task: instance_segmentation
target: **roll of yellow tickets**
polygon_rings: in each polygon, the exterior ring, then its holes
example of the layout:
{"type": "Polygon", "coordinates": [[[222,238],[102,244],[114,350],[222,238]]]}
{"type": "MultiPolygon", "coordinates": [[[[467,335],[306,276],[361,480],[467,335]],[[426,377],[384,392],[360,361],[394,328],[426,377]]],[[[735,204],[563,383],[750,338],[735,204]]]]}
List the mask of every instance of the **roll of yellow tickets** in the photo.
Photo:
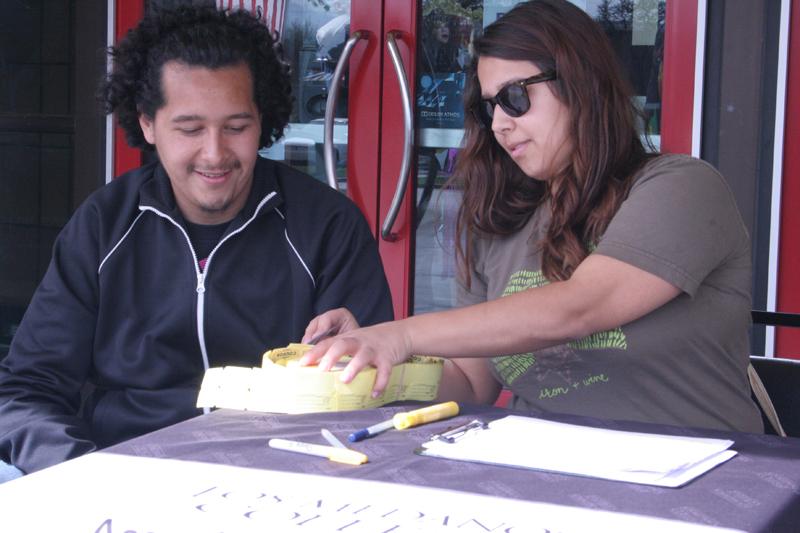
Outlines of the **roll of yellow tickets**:
{"type": "Polygon", "coordinates": [[[370,397],[377,372],[373,367],[365,368],[348,384],[341,383],[340,374],[349,359],[344,357],[330,372],[321,372],[316,366],[302,367],[298,365],[299,359],[313,346],[293,343],[285,347],[269,350],[263,355],[261,368],[228,367],[210,369],[206,372],[197,401],[197,407],[214,407],[297,414],[302,413],[328,411],[342,411],[372,408],[396,401],[407,400],[431,401],[436,397],[443,366],[442,358],[424,356],[413,356],[406,362],[394,367],[387,386],[382,395],[377,398],[370,397]]]}

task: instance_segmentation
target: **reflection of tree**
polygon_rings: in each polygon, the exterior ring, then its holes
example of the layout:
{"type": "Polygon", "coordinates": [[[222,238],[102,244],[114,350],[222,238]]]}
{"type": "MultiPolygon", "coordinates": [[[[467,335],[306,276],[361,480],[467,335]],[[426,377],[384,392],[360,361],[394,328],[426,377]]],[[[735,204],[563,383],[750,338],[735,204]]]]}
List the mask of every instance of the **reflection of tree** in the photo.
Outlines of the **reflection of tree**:
{"type": "Polygon", "coordinates": [[[635,0],[604,0],[598,5],[596,20],[606,30],[628,31],[632,29],[635,14],[638,21],[646,24],[658,21],[659,28],[663,28],[665,17],[665,2],[661,0],[641,1],[637,3],[635,0]]]}
{"type": "Polygon", "coordinates": [[[306,0],[307,2],[311,4],[315,7],[319,7],[325,10],[325,11],[329,11],[331,8],[330,4],[328,0],[306,0]]]}
{"type": "Polygon", "coordinates": [[[642,99],[643,110],[647,121],[646,126],[649,131],[659,132],[660,108],[661,68],[663,57],[663,42],[665,15],[665,0],[603,0],[598,6],[595,19],[606,32],[621,63],[627,72],[636,94],[642,99]],[[653,45],[633,42],[634,26],[641,28],[656,28],[653,45]]]}
{"type": "Polygon", "coordinates": [[[598,7],[598,13],[596,19],[604,28],[607,31],[612,29],[625,31],[632,29],[632,20],[634,4],[634,0],[603,0],[598,7]]]}
{"type": "Polygon", "coordinates": [[[428,0],[424,2],[422,14],[424,18],[435,12],[445,13],[451,16],[467,18],[471,19],[475,22],[481,23],[483,16],[483,0],[428,0]]]}

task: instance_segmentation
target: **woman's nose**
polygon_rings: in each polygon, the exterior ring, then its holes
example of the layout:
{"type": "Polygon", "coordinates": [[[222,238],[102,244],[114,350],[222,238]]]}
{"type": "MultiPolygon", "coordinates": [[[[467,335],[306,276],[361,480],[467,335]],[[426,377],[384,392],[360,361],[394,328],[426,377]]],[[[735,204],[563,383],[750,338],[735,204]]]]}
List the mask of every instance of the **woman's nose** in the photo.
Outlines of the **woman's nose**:
{"type": "Polygon", "coordinates": [[[495,104],[493,109],[491,129],[496,133],[503,133],[513,128],[514,124],[513,118],[506,114],[500,105],[495,104]]]}

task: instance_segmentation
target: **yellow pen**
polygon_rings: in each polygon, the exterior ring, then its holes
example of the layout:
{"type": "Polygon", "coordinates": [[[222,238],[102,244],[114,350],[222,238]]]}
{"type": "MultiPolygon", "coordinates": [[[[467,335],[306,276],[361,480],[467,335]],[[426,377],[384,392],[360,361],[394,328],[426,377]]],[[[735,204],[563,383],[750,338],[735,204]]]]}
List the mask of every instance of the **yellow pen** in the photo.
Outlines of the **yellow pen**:
{"type": "Polygon", "coordinates": [[[430,406],[405,413],[398,413],[393,416],[393,424],[395,428],[400,430],[409,428],[414,426],[452,417],[457,415],[459,411],[459,407],[456,402],[452,401],[430,406]]]}
{"type": "Polygon", "coordinates": [[[332,461],[353,465],[359,465],[368,462],[368,457],[362,453],[348,448],[320,445],[278,438],[273,438],[268,441],[269,447],[282,450],[327,458],[332,461]]]}
{"type": "Polygon", "coordinates": [[[405,429],[422,424],[452,417],[457,415],[459,411],[458,403],[450,401],[403,413],[396,413],[393,418],[366,428],[360,430],[350,434],[347,439],[351,442],[356,442],[373,436],[389,429],[405,429]]]}

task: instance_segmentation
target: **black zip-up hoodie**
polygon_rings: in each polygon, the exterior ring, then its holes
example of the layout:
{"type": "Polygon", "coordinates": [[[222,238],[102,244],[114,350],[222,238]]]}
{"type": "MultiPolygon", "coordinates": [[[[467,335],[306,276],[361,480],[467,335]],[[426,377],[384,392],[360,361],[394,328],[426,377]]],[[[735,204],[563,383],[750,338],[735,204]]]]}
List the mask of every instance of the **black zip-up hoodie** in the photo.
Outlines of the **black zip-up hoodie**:
{"type": "Polygon", "coordinates": [[[0,458],[28,473],[200,414],[194,405],[205,368],[227,365],[260,366],[264,350],[299,341],[312,317],[335,307],[347,307],[363,325],[392,319],[391,299],[375,242],[362,215],[351,201],[322,183],[283,164],[259,158],[249,198],[210,255],[201,272],[164,169],[157,163],[132,171],[92,194],[79,208],[56,240],[51,263],[27,310],[6,358],[0,362],[0,458]],[[87,389],[93,389],[81,406],[87,389]]]}

